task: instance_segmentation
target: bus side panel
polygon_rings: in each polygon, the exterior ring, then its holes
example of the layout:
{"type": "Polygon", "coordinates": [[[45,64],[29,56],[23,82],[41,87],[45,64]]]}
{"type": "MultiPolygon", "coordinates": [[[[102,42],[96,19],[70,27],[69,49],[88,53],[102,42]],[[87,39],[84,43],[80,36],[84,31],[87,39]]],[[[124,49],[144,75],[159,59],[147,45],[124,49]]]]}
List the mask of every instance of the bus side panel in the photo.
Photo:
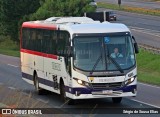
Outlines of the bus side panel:
{"type": "Polygon", "coordinates": [[[43,80],[41,79],[43,79],[45,75],[43,74],[45,74],[44,71],[44,57],[42,56],[35,55],[35,61],[34,62],[35,66],[35,70],[37,74],[38,77],[39,85],[42,89],[44,87],[39,84],[43,84],[43,80]]]}
{"type": "Polygon", "coordinates": [[[58,83],[58,79],[57,70],[56,72],[53,68],[52,70],[52,65],[54,62],[55,64],[57,60],[52,58],[46,58],[48,57],[44,58],[44,65],[45,79],[46,83],[45,81],[45,89],[49,90],[53,92],[55,92],[59,94],[58,83]]]}
{"type": "Polygon", "coordinates": [[[67,78],[68,80],[69,76],[68,74],[67,74],[65,65],[64,58],[57,59],[56,57],[54,58],[44,58],[44,63],[45,79],[44,77],[45,81],[45,84],[44,88],[48,90],[52,91],[59,94],[60,92],[60,80],[62,77],[65,86],[68,86],[67,78]]]}
{"type": "Polygon", "coordinates": [[[26,81],[31,84],[33,84],[33,78],[34,64],[34,55],[23,52],[23,54],[21,55],[23,55],[22,70],[22,76],[24,79],[26,81]]]}

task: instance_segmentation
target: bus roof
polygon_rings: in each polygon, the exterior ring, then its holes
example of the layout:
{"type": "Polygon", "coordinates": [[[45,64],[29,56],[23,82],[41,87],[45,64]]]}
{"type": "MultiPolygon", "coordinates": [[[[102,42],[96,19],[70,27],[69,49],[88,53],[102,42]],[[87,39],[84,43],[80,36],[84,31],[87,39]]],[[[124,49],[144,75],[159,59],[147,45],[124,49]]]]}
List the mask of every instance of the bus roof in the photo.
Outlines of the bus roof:
{"type": "Polygon", "coordinates": [[[71,35],[74,34],[78,34],[95,33],[108,33],[125,32],[130,32],[130,30],[124,24],[116,23],[102,22],[101,24],[99,21],[95,21],[89,18],[85,17],[70,17],[66,18],[60,17],[51,17],[53,18],[49,18],[46,20],[40,21],[36,21],[24,22],[22,26],[22,27],[37,28],[45,29],[58,30],[64,30],[68,31],[71,35]]]}
{"type": "Polygon", "coordinates": [[[130,31],[124,24],[112,23],[97,23],[93,24],[79,24],[67,26],[61,26],[60,29],[61,27],[67,30],[72,34],[78,34],[76,33],[80,34],[93,33],[110,33],[125,32],[130,32],[130,31]]]}

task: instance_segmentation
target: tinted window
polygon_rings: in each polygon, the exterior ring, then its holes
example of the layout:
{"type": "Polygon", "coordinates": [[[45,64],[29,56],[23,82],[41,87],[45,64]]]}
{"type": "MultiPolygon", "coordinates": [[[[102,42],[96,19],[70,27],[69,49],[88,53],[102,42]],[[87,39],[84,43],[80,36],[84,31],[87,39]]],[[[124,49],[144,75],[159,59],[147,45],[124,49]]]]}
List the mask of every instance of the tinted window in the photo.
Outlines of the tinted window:
{"type": "Polygon", "coordinates": [[[69,33],[65,31],[58,31],[42,29],[35,29],[23,28],[22,31],[22,48],[36,51],[50,54],[56,54],[56,52],[57,50],[64,51],[66,45],[69,44],[69,33]]]}
{"type": "Polygon", "coordinates": [[[22,48],[27,49],[27,48],[29,44],[30,36],[29,36],[30,34],[29,30],[25,28],[22,30],[22,35],[23,33],[22,38],[22,48]]]}
{"type": "Polygon", "coordinates": [[[66,54],[64,53],[65,49],[65,48],[68,44],[69,46],[69,33],[65,31],[60,31],[58,35],[59,39],[58,37],[58,43],[57,52],[59,53],[61,53],[66,54]]]}

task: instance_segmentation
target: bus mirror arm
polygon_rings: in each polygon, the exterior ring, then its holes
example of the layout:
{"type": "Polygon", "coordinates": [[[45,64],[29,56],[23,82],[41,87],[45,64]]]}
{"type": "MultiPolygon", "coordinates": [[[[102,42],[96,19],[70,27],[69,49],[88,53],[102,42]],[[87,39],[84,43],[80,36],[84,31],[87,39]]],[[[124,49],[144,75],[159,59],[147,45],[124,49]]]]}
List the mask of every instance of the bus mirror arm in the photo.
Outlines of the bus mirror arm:
{"type": "Polygon", "coordinates": [[[137,43],[134,36],[132,36],[132,39],[134,40],[134,44],[135,52],[137,55],[139,52],[138,44],[137,43]]]}

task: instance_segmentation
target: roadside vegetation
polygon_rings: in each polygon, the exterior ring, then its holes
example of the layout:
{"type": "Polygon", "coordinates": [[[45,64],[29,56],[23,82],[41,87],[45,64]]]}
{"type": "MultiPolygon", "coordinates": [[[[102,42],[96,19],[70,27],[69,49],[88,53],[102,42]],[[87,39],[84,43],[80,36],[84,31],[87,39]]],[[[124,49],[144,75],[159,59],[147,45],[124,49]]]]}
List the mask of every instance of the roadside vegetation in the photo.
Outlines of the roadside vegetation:
{"type": "Polygon", "coordinates": [[[0,36],[0,54],[2,54],[11,56],[20,57],[19,46],[20,45],[16,42],[10,39],[10,37],[4,36],[0,36]]]}
{"type": "Polygon", "coordinates": [[[98,3],[98,7],[102,7],[108,9],[119,10],[128,12],[132,12],[136,13],[145,14],[151,15],[160,16],[160,9],[150,9],[137,7],[127,6],[121,5],[119,8],[119,5],[115,4],[113,4],[105,2],[106,3],[102,2],[98,2],[97,5],[98,3]]]}
{"type": "Polygon", "coordinates": [[[43,20],[50,17],[55,17],[76,16],[80,16],[85,12],[93,12],[97,9],[93,6],[89,5],[91,1],[92,0],[82,0],[84,1],[78,0],[0,0],[0,36],[2,35],[6,36],[6,35],[10,37],[10,39],[16,42],[19,42],[19,36],[20,28],[23,22],[28,21],[43,20]],[[11,6],[13,7],[8,7],[11,6]]]}
{"type": "Polygon", "coordinates": [[[138,79],[139,81],[155,85],[159,85],[160,87],[160,55],[151,53],[151,52],[146,51],[142,49],[141,49],[139,54],[137,56],[138,72],[138,79]]]}
{"type": "Polygon", "coordinates": [[[160,0],[150,0],[152,1],[156,1],[160,2],[160,0]]]}

